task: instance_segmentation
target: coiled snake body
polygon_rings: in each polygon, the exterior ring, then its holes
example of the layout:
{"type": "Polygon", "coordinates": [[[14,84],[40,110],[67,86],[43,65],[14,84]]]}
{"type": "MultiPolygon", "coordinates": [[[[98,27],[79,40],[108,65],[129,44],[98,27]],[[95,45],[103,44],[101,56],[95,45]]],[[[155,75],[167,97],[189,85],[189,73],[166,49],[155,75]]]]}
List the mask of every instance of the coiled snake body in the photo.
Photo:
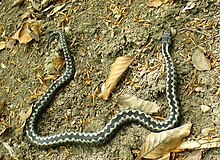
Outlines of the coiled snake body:
{"type": "Polygon", "coordinates": [[[167,30],[164,34],[162,41],[162,53],[165,59],[166,65],[166,91],[169,108],[168,117],[164,120],[158,120],[147,114],[139,110],[132,109],[128,109],[124,111],[118,113],[106,124],[104,128],[99,131],[95,132],[64,132],[47,136],[42,136],[37,133],[37,124],[39,117],[44,110],[48,107],[58,91],[67,83],[73,78],[75,71],[74,62],[68,51],[66,40],[63,32],[59,31],[54,32],[48,37],[51,37],[57,34],[60,36],[60,40],[62,49],[63,50],[66,62],[66,70],[63,75],[53,82],[46,92],[43,95],[35,104],[33,107],[31,115],[27,121],[26,126],[26,132],[27,136],[34,145],[45,147],[50,147],[66,143],[81,143],[98,144],[106,142],[117,130],[121,126],[128,122],[136,122],[140,124],[148,129],[152,131],[157,132],[169,129],[175,127],[178,121],[179,117],[179,109],[178,102],[176,98],[175,81],[175,72],[173,62],[171,57],[169,53],[169,46],[171,42],[171,31],[167,30]]]}

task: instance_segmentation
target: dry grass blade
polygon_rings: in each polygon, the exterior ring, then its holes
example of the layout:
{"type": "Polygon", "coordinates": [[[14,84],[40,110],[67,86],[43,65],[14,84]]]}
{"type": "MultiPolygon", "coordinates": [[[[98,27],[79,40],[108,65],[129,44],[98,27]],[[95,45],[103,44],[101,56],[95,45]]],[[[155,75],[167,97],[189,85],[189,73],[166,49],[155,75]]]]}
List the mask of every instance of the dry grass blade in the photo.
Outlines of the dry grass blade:
{"type": "Polygon", "coordinates": [[[130,109],[128,108],[138,109],[144,112],[149,114],[156,113],[157,113],[160,108],[156,103],[148,101],[146,101],[135,96],[130,94],[124,94],[124,95],[119,97],[119,106],[121,110],[130,109]]]}
{"type": "Polygon", "coordinates": [[[105,87],[102,93],[100,95],[99,93],[99,98],[101,98],[105,100],[108,100],[109,97],[111,92],[117,84],[121,78],[123,74],[134,59],[133,57],[129,56],[121,56],[123,57],[118,57],[115,62],[116,63],[112,64],[110,74],[108,78],[105,83],[105,87]]]}
{"type": "Polygon", "coordinates": [[[145,158],[154,159],[159,158],[165,155],[177,147],[178,147],[184,137],[186,137],[190,134],[190,130],[192,125],[191,123],[187,124],[186,124],[177,128],[176,128],[158,133],[152,133],[147,136],[145,141],[142,146],[141,153],[141,157],[145,158]]]}

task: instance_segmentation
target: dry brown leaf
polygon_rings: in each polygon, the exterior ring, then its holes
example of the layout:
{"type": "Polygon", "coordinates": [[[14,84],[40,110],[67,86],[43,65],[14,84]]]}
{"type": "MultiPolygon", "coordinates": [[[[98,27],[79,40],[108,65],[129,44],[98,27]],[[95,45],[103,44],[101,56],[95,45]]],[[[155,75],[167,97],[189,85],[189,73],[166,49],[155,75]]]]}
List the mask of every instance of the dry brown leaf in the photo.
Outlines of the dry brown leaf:
{"type": "Polygon", "coordinates": [[[190,133],[190,129],[192,125],[191,123],[187,124],[186,124],[177,128],[176,128],[158,133],[152,133],[147,136],[145,141],[142,146],[141,153],[141,157],[145,158],[154,159],[159,158],[165,155],[177,147],[181,142],[183,138],[188,136],[190,133]]]}
{"type": "Polygon", "coordinates": [[[26,44],[32,40],[33,38],[38,41],[39,39],[39,37],[41,25],[40,22],[42,21],[31,20],[27,20],[27,21],[23,23],[22,27],[10,38],[15,39],[19,41],[19,43],[23,43],[26,44]]]}
{"type": "Polygon", "coordinates": [[[6,42],[5,41],[1,41],[3,42],[0,42],[0,50],[4,49],[6,46],[5,47],[6,42]]]}
{"type": "Polygon", "coordinates": [[[148,101],[146,101],[133,95],[129,94],[124,94],[124,95],[119,97],[119,106],[121,110],[130,109],[128,108],[138,109],[144,112],[149,114],[156,113],[158,112],[160,108],[156,103],[148,101]]]}
{"type": "Polygon", "coordinates": [[[162,6],[162,4],[161,0],[147,0],[147,3],[146,1],[147,6],[152,7],[159,7],[161,4],[162,6]]]}
{"type": "Polygon", "coordinates": [[[111,92],[117,84],[121,78],[123,74],[134,59],[134,57],[128,56],[122,56],[117,58],[114,64],[112,64],[110,74],[108,78],[105,83],[105,87],[101,94],[100,93],[98,97],[104,99],[104,100],[108,100],[109,97],[111,92]]]}
{"type": "Polygon", "coordinates": [[[32,38],[30,34],[29,28],[27,27],[29,27],[29,23],[27,22],[26,21],[23,25],[23,26],[19,33],[19,37],[18,38],[20,39],[18,39],[20,43],[22,43],[26,44],[32,40],[32,38]]]}
{"type": "Polygon", "coordinates": [[[30,34],[30,31],[28,27],[29,27],[29,23],[27,22],[23,22],[25,23],[21,26],[23,27],[19,29],[11,38],[16,39],[21,43],[22,43],[26,44],[32,40],[32,38],[30,34]]]}

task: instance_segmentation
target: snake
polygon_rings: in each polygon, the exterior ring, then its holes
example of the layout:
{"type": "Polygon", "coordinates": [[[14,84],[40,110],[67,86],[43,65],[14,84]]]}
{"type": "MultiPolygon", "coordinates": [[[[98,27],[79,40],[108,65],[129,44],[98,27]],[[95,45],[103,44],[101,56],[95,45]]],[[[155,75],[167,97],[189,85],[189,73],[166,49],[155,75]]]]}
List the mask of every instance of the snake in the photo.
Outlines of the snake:
{"type": "Polygon", "coordinates": [[[75,65],[74,58],[70,54],[68,49],[67,42],[65,35],[61,30],[54,31],[49,35],[49,39],[55,35],[58,35],[60,40],[61,48],[63,52],[66,63],[66,69],[62,75],[52,83],[44,93],[36,102],[32,108],[32,112],[30,116],[26,122],[26,134],[30,142],[37,146],[42,147],[52,147],[69,143],[78,143],[95,145],[99,145],[104,144],[114,137],[120,128],[125,125],[134,122],[140,124],[147,129],[153,132],[159,132],[167,130],[176,127],[179,121],[180,115],[179,107],[179,103],[177,99],[176,78],[174,65],[173,61],[169,52],[171,44],[171,40],[172,34],[169,29],[164,32],[164,36],[162,38],[162,54],[164,58],[166,66],[166,97],[168,105],[168,113],[166,118],[162,119],[158,119],[140,110],[136,109],[127,109],[123,111],[116,113],[102,129],[98,131],[94,132],[64,132],[48,135],[40,135],[37,130],[37,125],[40,120],[41,115],[50,105],[58,92],[74,78],[75,70],[75,65]]]}

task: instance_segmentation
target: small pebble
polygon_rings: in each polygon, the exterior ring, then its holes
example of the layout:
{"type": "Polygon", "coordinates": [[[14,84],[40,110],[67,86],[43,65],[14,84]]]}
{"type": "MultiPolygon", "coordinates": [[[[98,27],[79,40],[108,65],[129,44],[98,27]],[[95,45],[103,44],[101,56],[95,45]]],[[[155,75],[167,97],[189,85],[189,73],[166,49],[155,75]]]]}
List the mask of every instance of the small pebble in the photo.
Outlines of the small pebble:
{"type": "Polygon", "coordinates": [[[206,90],[207,89],[199,86],[195,88],[195,91],[198,92],[205,92],[206,90]]]}
{"type": "Polygon", "coordinates": [[[1,67],[2,69],[6,69],[7,68],[5,64],[3,63],[1,63],[1,67]]]}
{"type": "Polygon", "coordinates": [[[201,130],[201,134],[204,136],[208,136],[210,132],[210,128],[205,128],[201,130]]]}
{"type": "Polygon", "coordinates": [[[209,59],[205,57],[204,52],[200,49],[199,48],[193,53],[192,58],[192,62],[196,69],[200,70],[198,71],[210,70],[211,68],[211,64],[209,59]]]}
{"type": "Polygon", "coordinates": [[[205,113],[211,109],[212,108],[206,105],[201,105],[200,107],[203,113],[204,112],[205,113]]]}

